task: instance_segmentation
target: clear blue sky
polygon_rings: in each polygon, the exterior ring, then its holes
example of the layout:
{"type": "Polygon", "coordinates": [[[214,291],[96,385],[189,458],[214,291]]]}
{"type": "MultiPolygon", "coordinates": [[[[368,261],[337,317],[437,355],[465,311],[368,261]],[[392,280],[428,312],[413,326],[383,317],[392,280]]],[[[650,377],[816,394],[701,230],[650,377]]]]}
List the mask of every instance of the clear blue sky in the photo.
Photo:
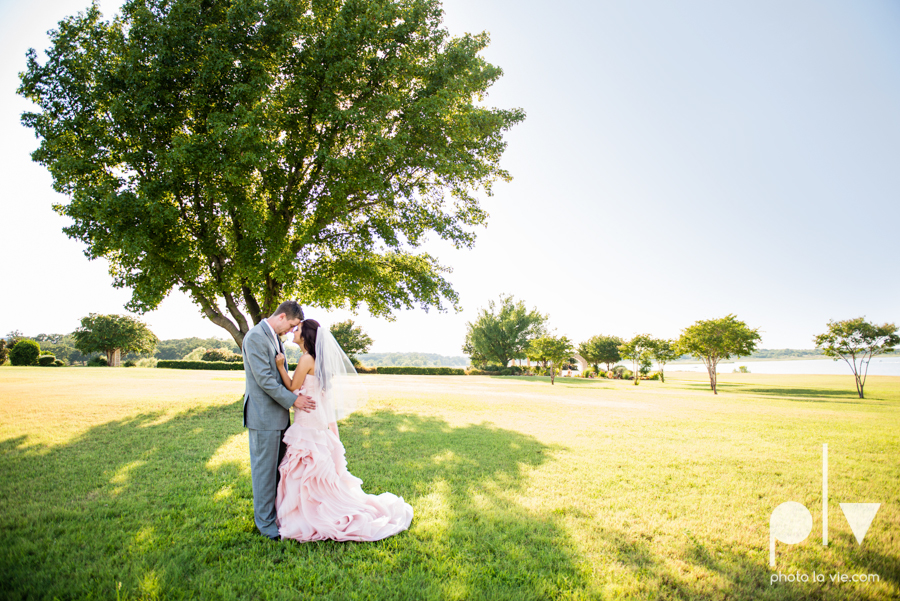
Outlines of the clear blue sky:
{"type": "MultiPolygon", "coordinates": [[[[807,348],[828,320],[864,315],[878,322],[900,320],[900,283],[897,251],[900,179],[900,6],[895,2],[631,2],[563,1],[552,5],[530,1],[451,0],[444,3],[447,25],[453,33],[489,31],[493,41],[484,56],[506,72],[487,100],[493,106],[525,108],[528,119],[510,133],[504,165],[515,177],[483,202],[492,216],[472,251],[457,251],[436,242],[427,248],[454,269],[451,279],[461,296],[464,313],[402,312],[394,323],[360,314],[357,319],[376,341],[372,351],[418,351],[459,355],[466,323],[489,300],[507,292],[550,315],[550,325],[577,342],[598,333],[674,336],[693,321],[732,313],[762,331],[764,348],[807,348]]],[[[129,292],[112,289],[105,263],[86,261],[79,244],[60,232],[66,221],[51,211],[51,204],[62,200],[51,190],[48,172],[28,159],[37,142],[17,119],[28,103],[14,94],[27,47],[46,48],[46,33],[60,18],[86,8],[86,0],[16,2],[0,1],[0,145],[2,240],[0,335],[15,328],[29,334],[72,331],[88,312],[122,312],[129,292]]],[[[144,318],[161,338],[226,334],[177,293],[144,318]]],[[[308,308],[307,314],[327,322],[345,317],[308,308]]],[[[112,16],[119,3],[101,2],[105,15],[112,16]]]]}

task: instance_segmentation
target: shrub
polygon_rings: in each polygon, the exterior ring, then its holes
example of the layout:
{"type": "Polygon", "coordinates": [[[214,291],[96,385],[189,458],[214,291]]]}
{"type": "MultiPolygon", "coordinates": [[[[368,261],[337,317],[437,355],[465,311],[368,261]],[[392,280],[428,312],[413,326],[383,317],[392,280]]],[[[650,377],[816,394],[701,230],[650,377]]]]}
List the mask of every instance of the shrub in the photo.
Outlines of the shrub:
{"type": "Polygon", "coordinates": [[[658,381],[660,379],[660,375],[659,372],[654,372],[651,374],[641,379],[658,381]]]}
{"type": "Polygon", "coordinates": [[[108,362],[106,358],[101,356],[98,356],[93,358],[88,361],[87,366],[92,367],[108,366],[108,362]]]}
{"type": "Polygon", "coordinates": [[[39,344],[31,340],[23,339],[17,342],[12,348],[9,354],[10,360],[13,365],[20,366],[36,365],[40,354],[40,348],[39,344]]]}
{"type": "Polygon", "coordinates": [[[0,365],[5,364],[8,358],[9,354],[9,349],[6,339],[0,338],[0,365]]]}
{"type": "Polygon", "coordinates": [[[213,362],[221,361],[228,362],[233,362],[242,361],[242,356],[233,352],[228,349],[219,348],[217,349],[211,349],[206,351],[201,358],[202,361],[213,362]]]}
{"type": "Polygon", "coordinates": [[[38,359],[38,365],[43,366],[53,366],[56,360],[55,356],[51,355],[41,355],[38,359]]]}
{"type": "Polygon", "coordinates": [[[146,368],[153,368],[157,367],[158,360],[154,357],[147,358],[142,358],[137,361],[136,364],[137,367],[146,368]]]}
{"type": "Polygon", "coordinates": [[[40,356],[52,356],[53,354],[53,352],[48,350],[41,350],[40,352],[40,356]]]}
{"type": "Polygon", "coordinates": [[[58,367],[62,366],[66,366],[68,364],[63,360],[61,360],[57,359],[53,364],[53,365],[58,367]]]}
{"type": "Polygon", "coordinates": [[[178,360],[158,360],[156,367],[159,368],[183,369],[192,370],[243,370],[243,362],[218,362],[178,360]]]}
{"type": "Polygon", "coordinates": [[[375,367],[367,367],[361,364],[357,364],[355,367],[357,373],[364,374],[371,374],[378,373],[379,368],[375,367]]]}
{"type": "Polygon", "coordinates": [[[133,360],[128,360],[122,363],[123,368],[124,367],[134,367],[138,364],[133,360]]]}
{"type": "Polygon", "coordinates": [[[203,356],[208,350],[204,347],[197,347],[185,356],[183,357],[182,361],[201,361],[203,356]]]}
{"type": "Polygon", "coordinates": [[[413,367],[391,366],[377,367],[377,373],[382,374],[424,375],[465,375],[466,371],[460,368],[438,367],[413,367]]]}

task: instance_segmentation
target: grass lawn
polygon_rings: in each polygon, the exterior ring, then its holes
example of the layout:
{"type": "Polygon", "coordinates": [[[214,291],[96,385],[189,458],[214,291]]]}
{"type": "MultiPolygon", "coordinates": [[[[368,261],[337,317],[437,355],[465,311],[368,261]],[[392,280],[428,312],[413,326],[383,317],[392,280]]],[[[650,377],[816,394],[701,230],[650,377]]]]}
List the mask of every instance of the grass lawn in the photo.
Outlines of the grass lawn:
{"type": "Polygon", "coordinates": [[[713,396],[701,374],[671,372],[666,383],[593,380],[500,377],[368,376],[371,405],[340,425],[351,473],[363,479],[367,493],[394,492],[411,503],[416,513],[410,530],[378,543],[269,542],[254,531],[246,431],[241,428],[242,373],[148,369],[4,367],[0,369],[0,599],[299,599],[323,596],[338,599],[895,599],[900,597],[900,377],[869,377],[866,400],[856,398],[852,377],[722,374],[719,396],[713,396]],[[813,533],[799,545],[778,544],[776,569],[768,565],[768,528],[771,511],[786,500],[803,503],[813,513],[813,533]],[[882,503],[862,545],[858,545],[838,504],[850,502],[882,503]],[[829,443],[829,546],[822,546],[821,443],[829,443]],[[769,584],[773,572],[787,574],[826,574],[825,582],[769,584]],[[831,574],[878,574],[879,582],[831,582],[831,574]]]}

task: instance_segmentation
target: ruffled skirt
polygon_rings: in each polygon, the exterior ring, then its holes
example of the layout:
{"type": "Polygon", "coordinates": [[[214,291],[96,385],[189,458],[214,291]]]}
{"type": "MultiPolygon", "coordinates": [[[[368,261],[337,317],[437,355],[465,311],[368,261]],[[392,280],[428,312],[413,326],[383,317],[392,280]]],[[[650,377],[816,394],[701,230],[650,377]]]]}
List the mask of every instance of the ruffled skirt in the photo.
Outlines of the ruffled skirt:
{"type": "Polygon", "coordinates": [[[287,448],[286,454],[279,467],[280,476],[276,500],[277,522],[281,537],[294,539],[302,542],[321,540],[354,541],[376,541],[393,535],[409,528],[413,515],[412,507],[400,497],[390,493],[370,495],[363,492],[361,480],[348,472],[345,457],[345,450],[339,438],[332,431],[306,428],[295,425],[286,430],[284,438],[287,448]]]}

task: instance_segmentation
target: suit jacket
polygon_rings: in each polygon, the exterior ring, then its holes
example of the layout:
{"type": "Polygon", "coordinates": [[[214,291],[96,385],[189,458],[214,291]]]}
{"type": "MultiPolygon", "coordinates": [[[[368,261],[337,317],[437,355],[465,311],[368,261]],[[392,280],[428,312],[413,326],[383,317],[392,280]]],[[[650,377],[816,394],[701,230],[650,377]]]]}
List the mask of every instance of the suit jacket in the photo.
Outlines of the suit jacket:
{"type": "Polygon", "coordinates": [[[242,348],[243,361],[246,378],[243,411],[243,426],[257,430],[285,430],[290,424],[289,409],[297,399],[296,395],[284,386],[278,371],[275,359],[276,354],[283,351],[278,341],[278,347],[268,327],[260,321],[244,338],[242,348]]]}

